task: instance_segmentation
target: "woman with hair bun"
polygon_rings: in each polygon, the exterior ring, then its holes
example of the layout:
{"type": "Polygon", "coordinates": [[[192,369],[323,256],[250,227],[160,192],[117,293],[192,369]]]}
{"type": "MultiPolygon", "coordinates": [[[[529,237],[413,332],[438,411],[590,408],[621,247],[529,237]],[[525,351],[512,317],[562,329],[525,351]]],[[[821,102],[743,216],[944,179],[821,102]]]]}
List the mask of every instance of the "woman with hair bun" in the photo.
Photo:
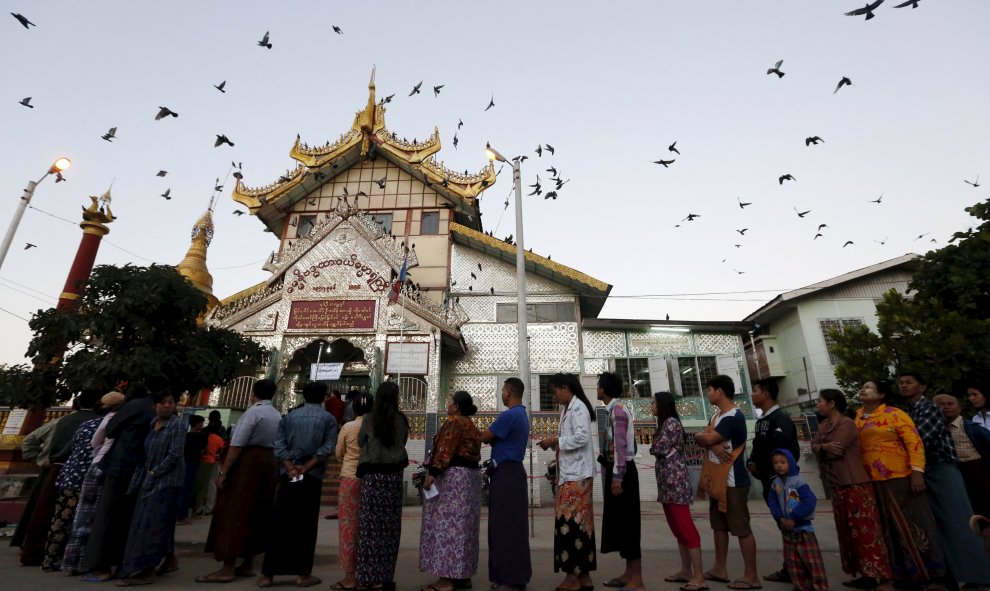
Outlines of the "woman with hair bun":
{"type": "Polygon", "coordinates": [[[478,411],[467,391],[456,391],[446,407],[447,418],[435,437],[423,485],[424,491],[437,490],[436,496],[424,499],[420,551],[420,569],[438,576],[438,580],[424,588],[425,591],[450,591],[455,588],[465,588],[478,568],[480,515],[481,507],[481,481],[479,471],[481,434],[471,418],[478,411]]]}

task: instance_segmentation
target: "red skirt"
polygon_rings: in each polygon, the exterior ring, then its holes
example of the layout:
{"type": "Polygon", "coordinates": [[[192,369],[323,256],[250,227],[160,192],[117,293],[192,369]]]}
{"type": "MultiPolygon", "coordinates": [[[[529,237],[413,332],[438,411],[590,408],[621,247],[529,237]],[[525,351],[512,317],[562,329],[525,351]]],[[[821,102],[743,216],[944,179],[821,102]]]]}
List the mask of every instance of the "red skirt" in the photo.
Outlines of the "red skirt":
{"type": "Polygon", "coordinates": [[[893,575],[889,561],[887,548],[880,524],[880,515],[872,482],[837,487],[833,489],[833,509],[843,571],[851,575],[859,573],[881,581],[893,579],[893,575]]]}

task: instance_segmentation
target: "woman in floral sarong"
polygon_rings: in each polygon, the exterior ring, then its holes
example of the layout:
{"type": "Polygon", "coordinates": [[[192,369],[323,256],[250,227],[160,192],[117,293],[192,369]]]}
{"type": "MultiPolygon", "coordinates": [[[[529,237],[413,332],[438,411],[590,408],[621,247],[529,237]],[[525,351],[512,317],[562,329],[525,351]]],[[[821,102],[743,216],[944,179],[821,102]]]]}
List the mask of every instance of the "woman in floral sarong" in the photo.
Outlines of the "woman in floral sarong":
{"type": "Polygon", "coordinates": [[[447,406],[447,419],[434,438],[432,451],[423,485],[424,490],[437,489],[438,495],[424,499],[420,551],[420,569],[438,576],[438,580],[427,587],[423,591],[449,591],[466,586],[477,570],[478,564],[481,497],[481,482],[479,470],[481,435],[471,418],[477,411],[469,392],[457,391],[447,406]]]}
{"type": "Polygon", "coordinates": [[[344,578],[330,587],[337,591],[353,589],[357,587],[356,569],[357,563],[359,508],[361,481],[357,476],[357,468],[360,457],[358,437],[365,415],[372,410],[373,400],[370,393],[362,392],[353,399],[351,406],[356,417],[342,426],[339,434],[335,451],[337,459],[342,462],[338,494],[339,557],[344,578]]]}
{"type": "Polygon", "coordinates": [[[544,449],[554,448],[558,455],[558,487],[555,504],[554,565],[555,572],[565,571],[566,577],[557,587],[558,591],[575,591],[593,585],[589,573],[597,569],[596,550],[592,497],[595,466],[594,440],[591,433],[591,424],[594,418],[591,404],[584,392],[577,377],[572,374],[556,374],[550,378],[549,385],[557,403],[563,407],[557,437],[544,437],[539,444],[544,449]]]}

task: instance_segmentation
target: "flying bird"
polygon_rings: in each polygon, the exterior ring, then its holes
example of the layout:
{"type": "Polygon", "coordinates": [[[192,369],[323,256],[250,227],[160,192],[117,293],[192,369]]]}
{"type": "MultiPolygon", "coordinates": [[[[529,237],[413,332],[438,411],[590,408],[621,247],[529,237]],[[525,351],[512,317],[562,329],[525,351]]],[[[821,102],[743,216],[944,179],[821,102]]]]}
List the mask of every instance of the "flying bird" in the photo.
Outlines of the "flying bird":
{"type": "Polygon", "coordinates": [[[820,231],[825,228],[829,228],[827,224],[820,224],[818,227],[817,231],[820,231]]]}
{"type": "Polygon", "coordinates": [[[165,117],[170,116],[177,118],[178,114],[166,107],[160,107],[158,112],[155,117],[155,120],[159,120],[165,117]]]}
{"type": "Polygon", "coordinates": [[[472,279],[477,279],[477,277],[473,271],[469,273],[472,279]]]}
{"type": "Polygon", "coordinates": [[[382,102],[385,104],[390,103],[394,97],[395,96],[394,92],[393,94],[389,95],[384,98],[382,102]]]}
{"type": "Polygon", "coordinates": [[[734,268],[733,267],[733,271],[740,275],[745,273],[745,271],[741,271],[734,268]]]}
{"type": "Polygon", "coordinates": [[[218,147],[225,143],[232,147],[234,146],[234,143],[229,140],[226,135],[216,135],[216,139],[214,147],[218,147]]]}
{"type": "Polygon", "coordinates": [[[785,73],[780,70],[781,65],[782,67],[783,59],[777,61],[775,65],[771,68],[767,70],[767,75],[776,74],[780,78],[784,77],[785,73]]]}
{"type": "Polygon", "coordinates": [[[31,248],[36,248],[36,245],[35,245],[31,243],[26,243],[24,250],[27,250],[31,248]]]}
{"type": "Polygon", "coordinates": [[[477,263],[478,271],[480,272],[482,271],[482,267],[481,263],[477,263]]]}
{"type": "Polygon", "coordinates": [[[453,142],[452,142],[456,150],[459,142],[459,140],[457,134],[456,132],[453,138],[453,142]]]}
{"type": "Polygon", "coordinates": [[[833,94],[837,93],[839,89],[840,89],[844,86],[851,86],[852,84],[851,80],[847,77],[843,76],[838,83],[833,93],[833,94]]]}
{"type": "Polygon", "coordinates": [[[748,206],[752,204],[751,202],[742,202],[740,201],[742,200],[737,197],[737,201],[741,210],[748,206]]]}
{"type": "Polygon", "coordinates": [[[439,96],[440,90],[445,86],[442,84],[440,85],[433,86],[433,89],[435,98],[439,96]]]}
{"type": "Polygon", "coordinates": [[[160,195],[162,197],[167,200],[169,200],[171,199],[170,194],[170,188],[168,188],[164,193],[160,195]]]}
{"type": "Polygon", "coordinates": [[[668,146],[668,150],[671,152],[677,153],[679,156],[680,154],[679,150],[676,147],[677,141],[676,141],[672,143],[672,144],[668,146]]]}
{"type": "Polygon", "coordinates": [[[545,171],[551,173],[552,177],[557,177],[558,175],[557,171],[555,167],[551,166],[545,171]]]}
{"type": "Polygon", "coordinates": [[[552,155],[556,154],[555,153],[555,149],[552,145],[548,144],[545,144],[545,149],[552,155]]]}
{"type": "Polygon", "coordinates": [[[116,139],[116,135],[117,127],[111,127],[107,133],[102,136],[102,139],[112,143],[112,139],[116,139]]]}
{"type": "Polygon", "coordinates": [[[921,0],[908,0],[900,4],[895,5],[894,8],[901,8],[909,6],[913,9],[917,9],[921,0]]]}
{"type": "Polygon", "coordinates": [[[740,230],[736,230],[739,234],[744,236],[746,231],[748,231],[748,228],[744,228],[740,230]]]}
{"type": "Polygon", "coordinates": [[[689,213],[686,218],[680,221],[688,221],[688,222],[692,221],[696,218],[702,217],[700,216],[702,215],[698,214],[689,213]]]}
{"type": "Polygon", "coordinates": [[[35,24],[22,15],[18,13],[10,13],[25,29],[29,29],[31,25],[36,27],[35,24]]]}
{"type": "Polygon", "coordinates": [[[422,87],[423,81],[420,81],[420,82],[416,84],[408,95],[409,96],[411,97],[415,94],[419,94],[421,93],[420,89],[421,85],[422,87]]]}
{"type": "Polygon", "coordinates": [[[34,106],[30,104],[32,97],[27,97],[18,102],[22,105],[29,108],[34,108],[34,106]]]}
{"type": "Polygon", "coordinates": [[[218,85],[213,85],[216,89],[222,93],[226,92],[224,88],[226,83],[225,79],[218,85]]]}
{"type": "Polygon", "coordinates": [[[785,180],[792,181],[796,181],[796,178],[792,176],[792,175],[788,173],[779,177],[779,184],[782,186],[785,180]]]}
{"type": "Polygon", "coordinates": [[[812,145],[817,145],[820,143],[824,143],[824,140],[820,137],[818,135],[806,138],[805,143],[806,143],[806,147],[812,145]]]}
{"type": "Polygon", "coordinates": [[[272,45],[269,41],[269,33],[267,30],[263,37],[257,44],[258,46],[265,47],[271,50],[272,45]]]}
{"type": "Polygon", "coordinates": [[[463,127],[463,123],[462,119],[459,119],[457,128],[458,130],[463,127]]]}
{"type": "Polygon", "coordinates": [[[380,179],[374,180],[374,181],[378,186],[381,189],[385,189],[386,187],[387,176],[384,176],[380,179]]]}
{"type": "Polygon", "coordinates": [[[332,25],[332,29],[335,33],[340,34],[342,34],[342,28],[336,25],[332,25]]]}
{"type": "Polygon", "coordinates": [[[913,240],[915,241],[919,240],[929,235],[931,233],[929,232],[927,233],[921,234],[913,240]]]}
{"type": "Polygon", "coordinates": [[[485,111],[487,111],[495,106],[493,95],[493,93],[490,100],[490,101],[488,105],[484,110],[485,111]]]}
{"type": "Polygon", "coordinates": [[[668,160],[664,160],[660,159],[662,160],[655,161],[652,163],[661,165],[665,168],[669,168],[669,165],[675,162],[675,159],[668,160]]]}
{"type": "Polygon", "coordinates": [[[875,200],[870,200],[871,203],[881,204],[884,194],[883,193],[875,200]]]}
{"type": "Polygon", "coordinates": [[[887,236],[881,241],[877,241],[875,240],[873,241],[881,245],[885,245],[886,241],[888,240],[889,236],[887,236]]]}
{"type": "Polygon", "coordinates": [[[798,217],[803,218],[809,213],[812,211],[808,210],[803,212],[798,211],[795,206],[793,210],[797,213],[798,217]]]}
{"type": "Polygon", "coordinates": [[[823,234],[819,233],[818,233],[814,236],[813,240],[817,240],[818,238],[823,237],[823,234]]]}
{"type": "Polygon", "coordinates": [[[980,186],[979,181],[979,175],[977,175],[975,181],[971,181],[964,179],[964,182],[974,187],[974,188],[978,188],[980,186]]]}
{"type": "Polygon", "coordinates": [[[244,215],[245,212],[244,212],[240,210],[234,210],[232,214],[236,216],[240,216],[244,215]]]}
{"type": "Polygon", "coordinates": [[[875,2],[867,4],[862,8],[856,9],[844,14],[847,16],[858,16],[865,15],[865,20],[869,20],[875,17],[873,11],[877,8],[885,1],[883,0],[876,0],[875,2]]]}
{"type": "Polygon", "coordinates": [[[848,241],[847,241],[843,244],[842,248],[844,248],[850,245],[854,245],[854,242],[850,240],[848,241]]]}
{"type": "Polygon", "coordinates": [[[214,191],[218,192],[223,191],[223,185],[219,183],[219,178],[216,178],[214,191]]]}
{"type": "Polygon", "coordinates": [[[555,191],[550,191],[545,194],[544,198],[547,199],[551,199],[556,200],[559,194],[555,191]]]}
{"type": "Polygon", "coordinates": [[[157,174],[155,175],[158,177],[164,177],[168,174],[166,170],[159,170],[157,174]]]}
{"type": "Polygon", "coordinates": [[[542,157],[543,148],[542,145],[538,145],[536,149],[535,148],[535,153],[539,156],[537,157],[542,157]]]}

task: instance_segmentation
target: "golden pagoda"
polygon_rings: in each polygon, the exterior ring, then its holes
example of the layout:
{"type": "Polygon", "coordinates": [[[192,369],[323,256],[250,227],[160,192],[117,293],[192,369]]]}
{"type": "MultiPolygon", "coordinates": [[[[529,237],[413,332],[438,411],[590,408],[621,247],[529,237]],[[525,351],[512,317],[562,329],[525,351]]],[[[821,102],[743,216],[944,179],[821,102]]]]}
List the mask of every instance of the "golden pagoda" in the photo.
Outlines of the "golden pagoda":
{"type": "MultiPolygon", "coordinates": [[[[207,313],[213,309],[219,302],[212,289],[213,279],[208,269],[206,261],[208,247],[212,240],[214,232],[214,227],[212,217],[212,210],[208,209],[197,221],[192,228],[190,246],[184,258],[175,268],[207,297],[208,301],[207,313]]],[[[202,317],[198,320],[202,322],[202,317]]]]}

